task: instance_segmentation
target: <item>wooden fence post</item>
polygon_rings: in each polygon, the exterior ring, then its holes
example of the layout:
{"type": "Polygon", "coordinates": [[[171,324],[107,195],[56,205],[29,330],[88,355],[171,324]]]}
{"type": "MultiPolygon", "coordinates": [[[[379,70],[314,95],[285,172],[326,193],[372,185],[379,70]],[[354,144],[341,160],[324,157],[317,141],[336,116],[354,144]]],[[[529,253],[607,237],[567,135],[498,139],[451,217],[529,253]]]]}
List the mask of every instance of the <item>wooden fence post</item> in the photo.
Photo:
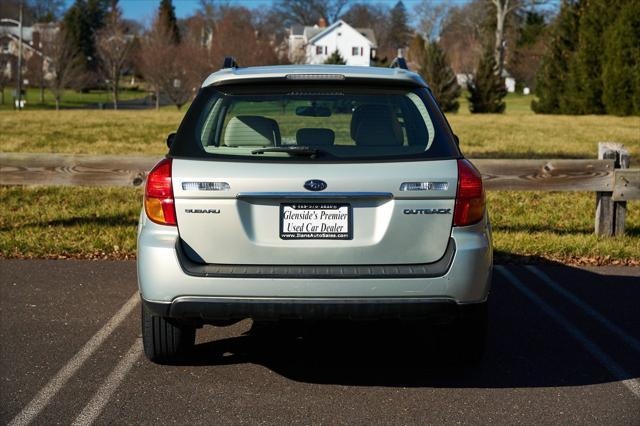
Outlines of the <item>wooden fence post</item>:
{"type": "MultiPolygon", "coordinates": [[[[597,236],[605,236],[607,237],[624,234],[627,201],[613,201],[613,192],[596,192],[596,199],[595,232],[597,236]]],[[[614,160],[616,169],[625,169],[629,167],[630,161],[630,157],[628,152],[622,144],[607,142],[600,142],[598,145],[598,159],[605,160],[614,160]]]]}

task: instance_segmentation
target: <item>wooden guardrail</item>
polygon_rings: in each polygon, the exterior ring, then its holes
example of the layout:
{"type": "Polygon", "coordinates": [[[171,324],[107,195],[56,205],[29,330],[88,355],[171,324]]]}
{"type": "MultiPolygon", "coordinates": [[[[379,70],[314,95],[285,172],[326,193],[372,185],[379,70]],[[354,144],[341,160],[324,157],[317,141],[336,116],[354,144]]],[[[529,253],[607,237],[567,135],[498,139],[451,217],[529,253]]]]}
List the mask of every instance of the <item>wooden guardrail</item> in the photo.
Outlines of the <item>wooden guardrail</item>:
{"type": "MultiPolygon", "coordinates": [[[[487,190],[547,191],[574,191],[593,192],[597,193],[596,230],[597,235],[618,235],[624,233],[624,221],[627,200],[640,198],[640,169],[629,169],[629,155],[620,144],[601,143],[599,160],[519,159],[471,159],[481,173],[487,190]]],[[[106,156],[51,154],[0,153],[0,185],[75,185],[98,186],[139,186],[143,184],[146,174],[161,157],[151,156],[106,156]]]]}

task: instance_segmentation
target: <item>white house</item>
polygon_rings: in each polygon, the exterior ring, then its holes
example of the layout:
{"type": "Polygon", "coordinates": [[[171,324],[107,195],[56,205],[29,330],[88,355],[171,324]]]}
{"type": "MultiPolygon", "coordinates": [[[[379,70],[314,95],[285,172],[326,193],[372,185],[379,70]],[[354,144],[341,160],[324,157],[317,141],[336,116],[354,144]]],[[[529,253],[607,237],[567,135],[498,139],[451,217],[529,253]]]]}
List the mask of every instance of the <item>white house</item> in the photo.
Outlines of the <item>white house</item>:
{"type": "Polygon", "coordinates": [[[361,66],[369,66],[375,54],[376,45],[375,34],[371,28],[355,28],[340,19],[328,27],[322,18],[317,26],[293,26],[290,31],[289,44],[289,60],[294,63],[323,64],[336,49],[348,65],[361,66]]]}
{"type": "MultiPolygon", "coordinates": [[[[26,63],[33,55],[43,56],[43,39],[50,38],[59,31],[59,25],[54,23],[37,23],[30,27],[23,27],[22,32],[23,60],[26,62],[23,65],[26,69],[26,63]]],[[[19,53],[19,28],[12,24],[6,24],[2,23],[0,26],[0,55],[7,55],[12,59],[4,62],[5,68],[0,71],[10,78],[14,78],[15,70],[19,53]]],[[[48,58],[44,56],[44,67],[47,69],[48,58]]]]}

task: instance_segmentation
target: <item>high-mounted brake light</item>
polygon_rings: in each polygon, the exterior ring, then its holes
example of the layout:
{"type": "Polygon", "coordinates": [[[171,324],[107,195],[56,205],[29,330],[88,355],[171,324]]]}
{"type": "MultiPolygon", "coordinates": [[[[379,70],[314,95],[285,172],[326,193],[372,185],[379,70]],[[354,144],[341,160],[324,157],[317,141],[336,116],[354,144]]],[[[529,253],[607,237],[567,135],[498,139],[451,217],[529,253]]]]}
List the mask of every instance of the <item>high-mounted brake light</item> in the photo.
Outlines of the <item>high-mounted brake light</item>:
{"type": "Polygon", "coordinates": [[[342,74],[331,74],[311,73],[306,74],[286,74],[286,78],[290,80],[345,80],[345,76],[342,74]]]}
{"type": "Polygon", "coordinates": [[[177,225],[173,191],[172,186],[172,159],[163,159],[154,167],[147,177],[144,201],[145,211],[149,219],[154,222],[160,224],[173,226],[177,225]]]}
{"type": "Polygon", "coordinates": [[[481,175],[477,169],[467,160],[458,160],[458,184],[455,208],[454,211],[454,226],[464,226],[474,224],[481,220],[484,214],[485,206],[485,197],[481,175]]]}

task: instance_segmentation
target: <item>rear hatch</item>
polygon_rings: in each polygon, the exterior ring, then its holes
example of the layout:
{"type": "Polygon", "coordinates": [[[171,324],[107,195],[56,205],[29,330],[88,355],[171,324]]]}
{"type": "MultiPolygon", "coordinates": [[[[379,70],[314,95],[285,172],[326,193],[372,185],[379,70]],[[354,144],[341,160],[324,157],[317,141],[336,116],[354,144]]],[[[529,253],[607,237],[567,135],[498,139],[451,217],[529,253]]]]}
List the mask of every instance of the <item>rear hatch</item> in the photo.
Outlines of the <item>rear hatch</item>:
{"type": "Polygon", "coordinates": [[[333,265],[338,264],[406,264],[435,262],[443,256],[451,233],[456,190],[457,168],[455,160],[418,162],[347,164],[288,164],[178,160],[173,161],[173,183],[178,226],[182,239],[204,263],[239,264],[333,265]],[[424,191],[399,191],[402,183],[436,183],[439,189],[424,191]],[[196,182],[227,183],[230,189],[223,191],[197,190],[196,182]],[[326,189],[320,192],[309,192],[303,185],[310,180],[326,181],[326,189]]]}
{"type": "Polygon", "coordinates": [[[380,265],[430,263],[443,257],[449,241],[452,227],[458,174],[457,159],[460,155],[447,124],[427,90],[422,87],[346,86],[323,84],[288,84],[284,86],[270,85],[250,85],[235,87],[211,87],[203,89],[190,108],[171,148],[173,189],[178,229],[184,247],[192,260],[207,263],[245,265],[380,265]]]}

